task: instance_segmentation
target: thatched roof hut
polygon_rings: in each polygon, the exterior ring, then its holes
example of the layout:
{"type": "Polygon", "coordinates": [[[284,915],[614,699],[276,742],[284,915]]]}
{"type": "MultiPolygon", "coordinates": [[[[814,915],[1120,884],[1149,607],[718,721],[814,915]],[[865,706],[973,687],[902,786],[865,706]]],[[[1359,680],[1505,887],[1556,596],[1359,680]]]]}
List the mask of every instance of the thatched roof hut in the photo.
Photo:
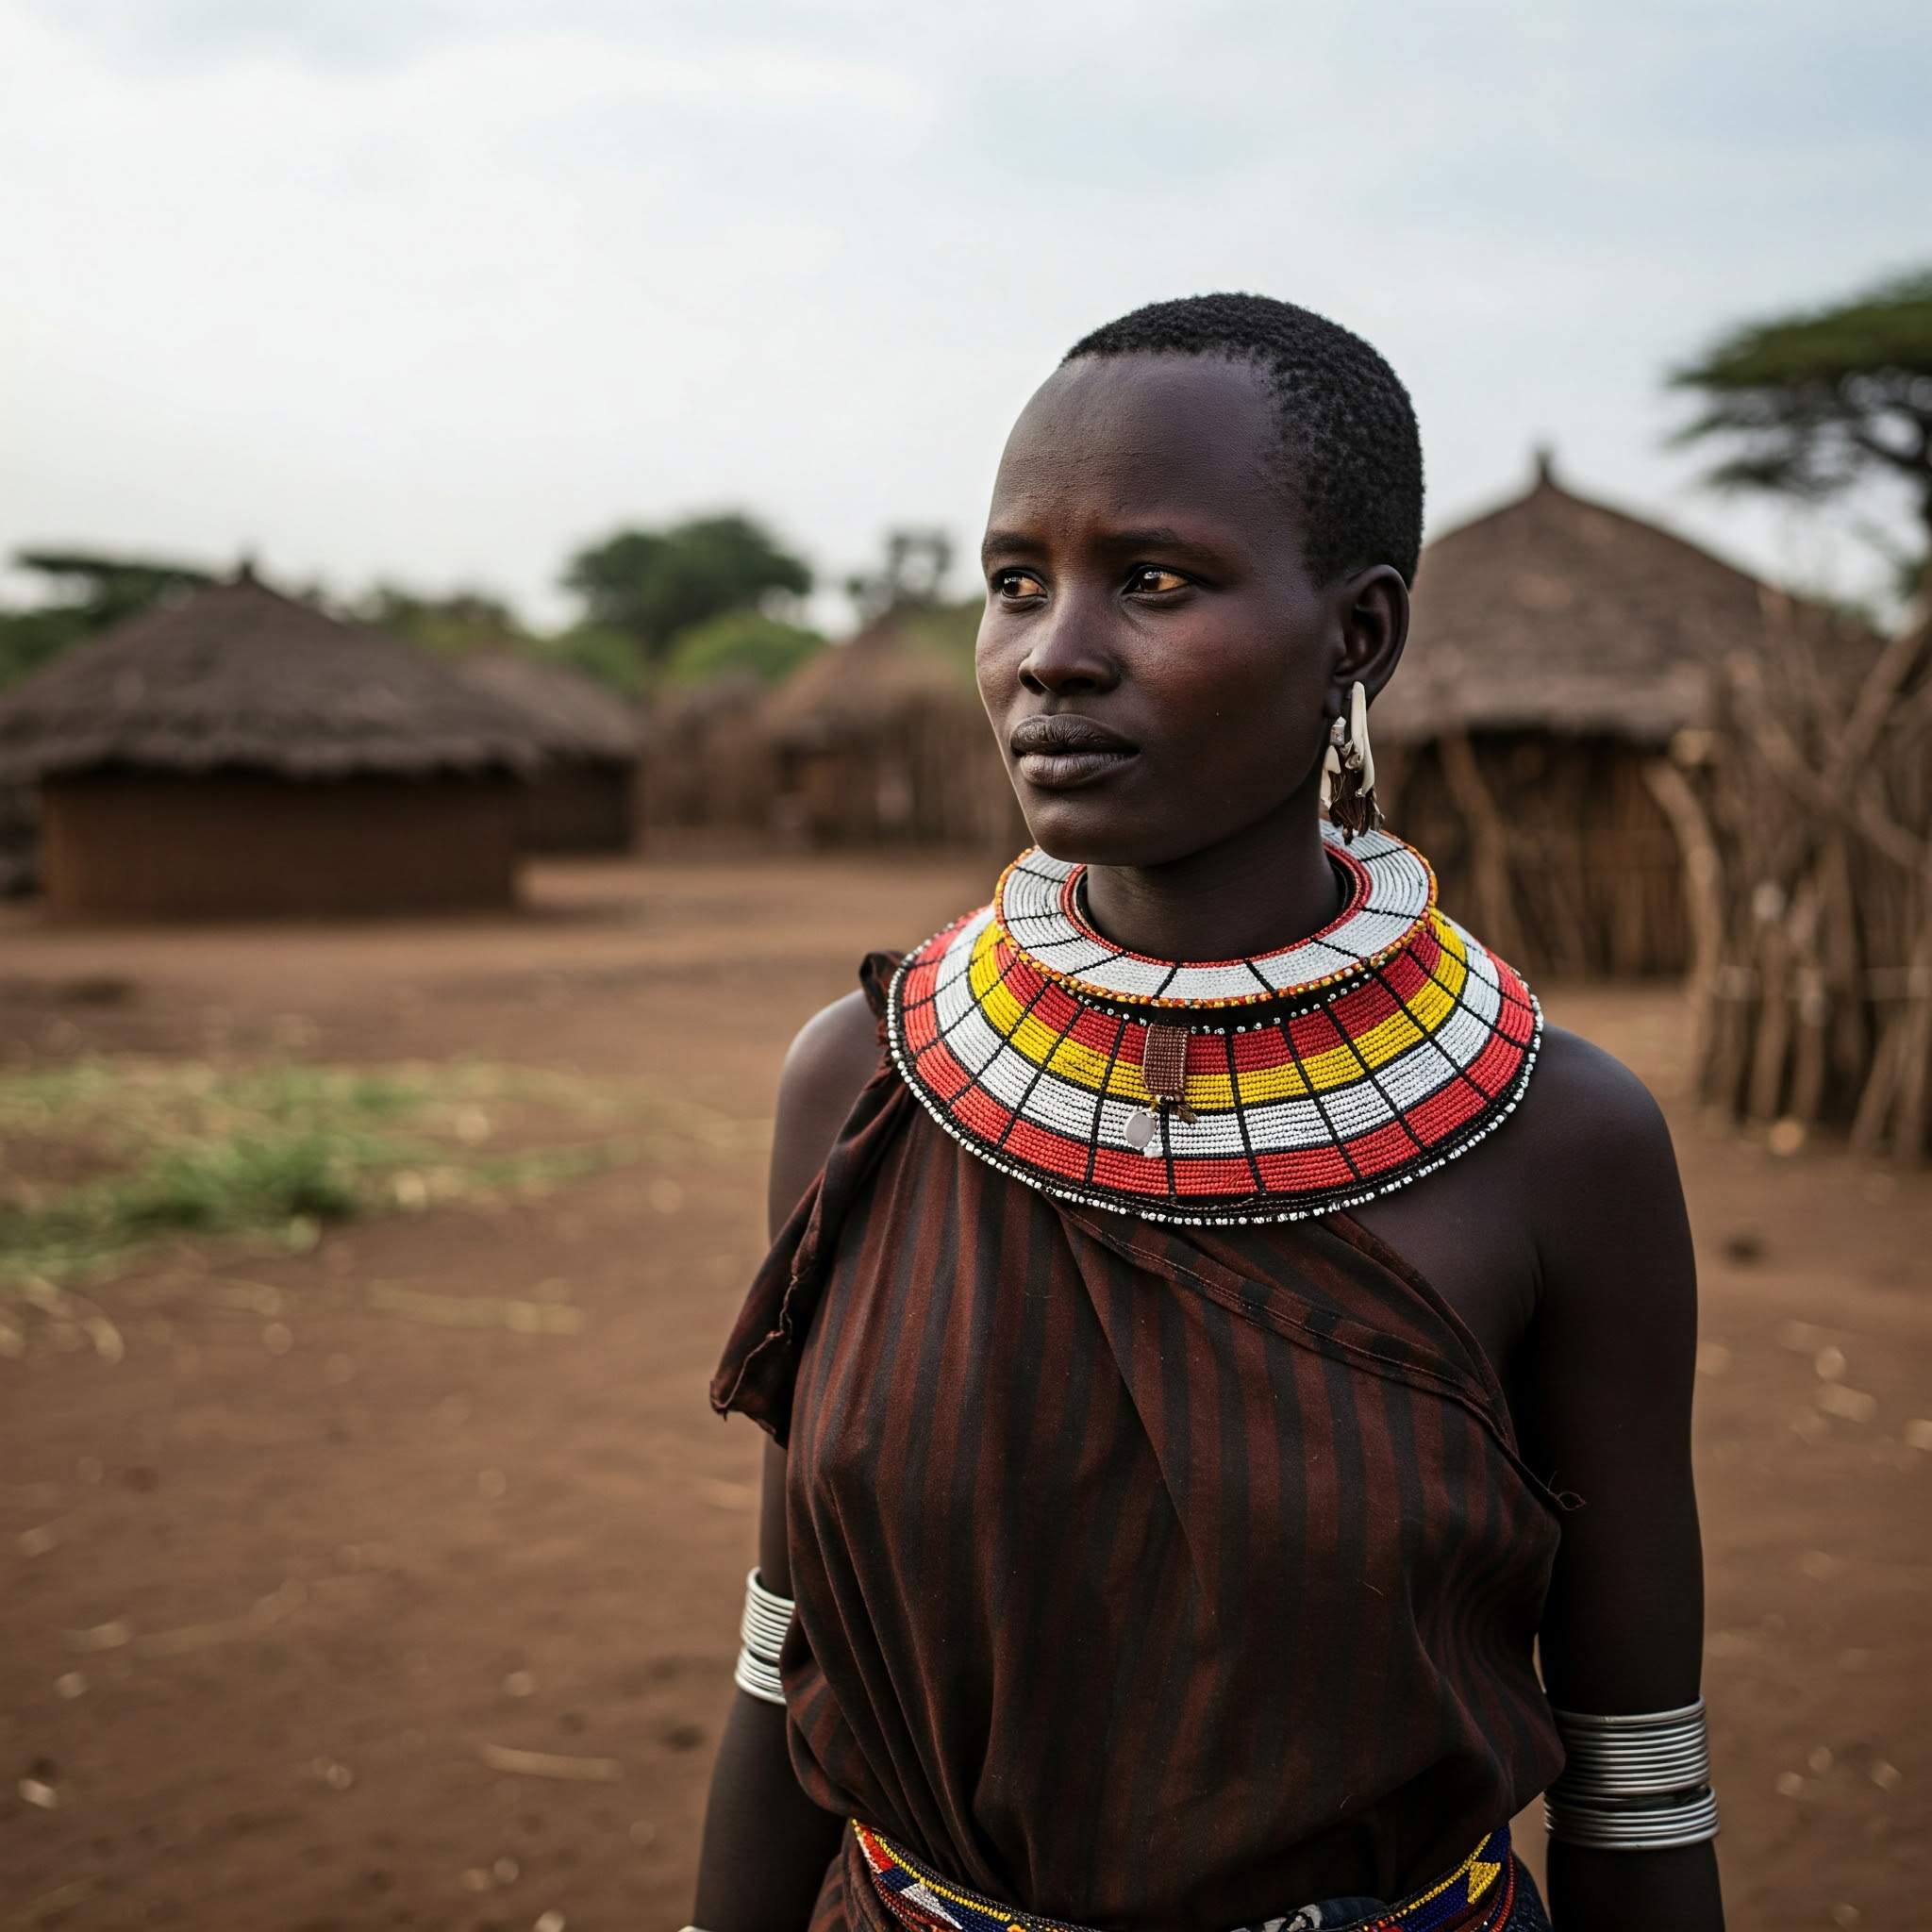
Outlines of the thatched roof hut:
{"type": "Polygon", "coordinates": [[[541,852],[617,852],[631,849],[637,831],[637,791],[643,739],[641,714],[608,687],[569,667],[521,650],[506,648],[474,652],[456,660],[455,669],[466,682],[519,710],[536,732],[546,757],[526,795],[523,837],[525,850],[541,852]]]}
{"type": "Polygon", "coordinates": [[[414,777],[448,772],[533,771],[542,756],[533,727],[501,701],[475,691],[425,654],[384,634],[338,621],[246,577],[142,614],[61,658],[0,699],[0,781],[33,779],[110,766],[183,773],[248,768],[303,780],[369,774],[414,777]]]}
{"type": "Polygon", "coordinates": [[[1024,837],[1016,803],[972,678],[961,612],[888,611],[848,641],[814,654],[766,703],[759,724],[777,762],[774,826],[792,841],[817,845],[908,842],[1016,845],[1024,837]]]}
{"type": "Polygon", "coordinates": [[[56,916],[284,914],[411,909],[508,903],[511,894],[521,785],[542,762],[540,737],[523,715],[401,641],[330,618],[245,577],[134,619],[64,657],[0,699],[0,779],[39,787],[46,898],[56,916]]]}
{"type": "Polygon", "coordinates": [[[1644,770],[1677,736],[1707,723],[1712,675],[1729,653],[1758,648],[1775,592],[1701,549],[1648,523],[1575,495],[1557,482],[1545,454],[1528,493],[1435,540],[1424,551],[1416,585],[1410,640],[1401,669],[1371,714],[1384,806],[1393,827],[1430,855],[1441,880],[1443,900],[1525,970],[1582,974],[1681,970],[1689,954],[1679,855],[1670,823],[1653,797],[1644,770]]]}
{"type": "Polygon", "coordinates": [[[1448,731],[1546,733],[1577,739],[1602,736],[1661,748],[1678,729],[1705,722],[1710,703],[1709,675],[1727,652],[1762,637],[1765,590],[1757,580],[1660,527],[1573,494],[1556,482],[1548,454],[1539,454],[1534,485],[1526,494],[1445,534],[1426,546],[1417,582],[1410,638],[1400,672],[1374,708],[1377,745],[1426,742],[1448,731]]]}

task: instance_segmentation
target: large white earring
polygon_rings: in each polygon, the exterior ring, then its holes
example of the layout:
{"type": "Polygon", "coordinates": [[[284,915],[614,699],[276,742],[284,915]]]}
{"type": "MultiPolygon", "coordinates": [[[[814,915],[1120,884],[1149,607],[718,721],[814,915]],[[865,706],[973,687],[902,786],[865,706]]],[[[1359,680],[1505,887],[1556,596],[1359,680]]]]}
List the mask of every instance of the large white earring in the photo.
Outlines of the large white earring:
{"type": "Polygon", "coordinates": [[[1367,696],[1364,684],[1357,679],[1351,688],[1347,722],[1339,717],[1333,721],[1324,759],[1322,801],[1329,819],[1342,829],[1345,842],[1379,825],[1382,818],[1374,794],[1375,775],[1367,718],[1367,696]]]}

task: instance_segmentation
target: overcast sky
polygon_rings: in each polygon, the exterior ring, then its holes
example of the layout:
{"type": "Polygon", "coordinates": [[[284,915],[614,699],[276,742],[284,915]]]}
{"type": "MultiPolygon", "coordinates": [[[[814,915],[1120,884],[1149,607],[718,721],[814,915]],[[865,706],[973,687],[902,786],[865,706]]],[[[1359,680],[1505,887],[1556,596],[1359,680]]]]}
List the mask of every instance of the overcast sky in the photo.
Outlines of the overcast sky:
{"type": "Polygon", "coordinates": [[[551,621],[561,558],[618,524],[741,504],[767,517],[833,577],[865,561],[891,523],[938,523],[974,542],[996,453],[1013,412],[1077,334],[1145,300],[1225,287],[1268,291],[1334,315],[1385,350],[1418,400],[1437,530],[1515,491],[1541,438],[1576,488],[1649,510],[1760,568],[1852,583],[1866,566],[1843,519],[1829,526],[1714,500],[1694,488],[1694,459],[1670,449],[1662,373],[1735,320],[1833,296],[1932,258],[1932,10],[1920,0],[1357,0],[1357,4],[1026,0],[0,0],[0,547],[70,542],[225,563],[247,546],[285,578],[493,588],[551,621]]]}

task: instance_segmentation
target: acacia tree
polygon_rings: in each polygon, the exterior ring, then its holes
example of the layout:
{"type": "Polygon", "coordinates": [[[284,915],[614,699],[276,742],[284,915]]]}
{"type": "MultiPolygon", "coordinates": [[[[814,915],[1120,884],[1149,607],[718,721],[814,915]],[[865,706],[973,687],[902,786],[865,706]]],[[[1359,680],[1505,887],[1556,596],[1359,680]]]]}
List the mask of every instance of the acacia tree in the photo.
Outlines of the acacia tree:
{"type": "Polygon", "coordinates": [[[1698,395],[1703,412],[1678,435],[1681,442],[1718,441],[1732,450],[1709,475],[1719,487],[1766,491],[1815,501],[1838,496],[1875,475],[1903,479],[1912,495],[1924,533],[1919,554],[1907,566],[1907,594],[1923,586],[1932,548],[1932,271],[1924,271],[1886,284],[1834,308],[1745,325],[1719,342],[1707,356],[1673,374],[1672,385],[1698,395]]]}
{"type": "Polygon", "coordinates": [[[210,573],[182,564],[110,557],[90,552],[23,550],[14,555],[15,567],[48,578],[58,590],[62,606],[80,614],[90,631],[105,628],[155,605],[213,582],[210,573]]]}
{"type": "Polygon", "coordinates": [[[874,572],[855,574],[847,578],[845,587],[865,624],[891,610],[932,608],[941,601],[944,582],[953,561],[953,546],[949,533],[939,527],[901,527],[887,532],[881,566],[874,572]]]}
{"type": "Polygon", "coordinates": [[[24,549],[11,559],[17,569],[38,575],[49,583],[53,595],[31,609],[0,611],[0,688],[30,674],[75,643],[143,610],[214,581],[210,575],[192,566],[82,552],[24,549]]]}

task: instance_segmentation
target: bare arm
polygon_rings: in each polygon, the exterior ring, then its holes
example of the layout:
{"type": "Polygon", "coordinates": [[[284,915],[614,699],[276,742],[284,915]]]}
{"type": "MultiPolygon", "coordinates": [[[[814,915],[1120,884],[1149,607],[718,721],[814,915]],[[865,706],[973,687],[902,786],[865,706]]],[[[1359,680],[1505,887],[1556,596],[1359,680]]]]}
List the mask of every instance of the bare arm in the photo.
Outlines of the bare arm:
{"type": "MultiPolygon", "coordinates": [[[[715,1763],[703,1836],[693,1922],[708,1932],[797,1932],[808,1923],[826,1867],[839,1849],[841,1823],[808,1799],[791,1770],[783,1709],[736,1690],[715,1763]]],[[[855,1099],[878,1062],[874,1023],[862,995],[855,993],[820,1012],[801,1032],[790,1051],[781,1082],[768,1189],[768,1224],[774,1237],[818,1173],[855,1099]]],[[[767,1445],[757,1562],[765,1587],[784,1595],[791,1594],[785,1515],[785,1455],[776,1445],[767,1445]]]]}
{"type": "MultiPolygon", "coordinates": [[[[1697,1697],[1703,1648],[1703,1566],[1690,1452],[1696,1321],[1695,1268],[1669,1132],[1650,1097],[1625,1068],[1574,1040],[1537,1076],[1554,1075],[1539,1101],[1534,1185],[1523,1206],[1536,1230],[1542,1287],[1515,1382],[1526,1457],[1570,1503],[1540,1641],[1543,1674],[1554,1707],[1585,1713],[1637,1713],[1674,1708],[1697,1697]]],[[[1595,1851],[1553,1842],[1548,1863],[1552,1914],[1559,1932],[1625,1932],[1638,1924],[1678,1932],[1722,1932],[1723,1915],[1714,1849],[1709,1843],[1663,1852],[1595,1851]]]]}

